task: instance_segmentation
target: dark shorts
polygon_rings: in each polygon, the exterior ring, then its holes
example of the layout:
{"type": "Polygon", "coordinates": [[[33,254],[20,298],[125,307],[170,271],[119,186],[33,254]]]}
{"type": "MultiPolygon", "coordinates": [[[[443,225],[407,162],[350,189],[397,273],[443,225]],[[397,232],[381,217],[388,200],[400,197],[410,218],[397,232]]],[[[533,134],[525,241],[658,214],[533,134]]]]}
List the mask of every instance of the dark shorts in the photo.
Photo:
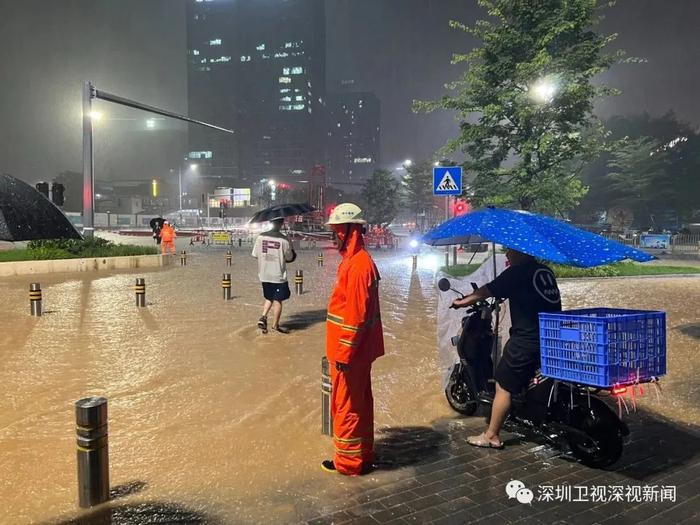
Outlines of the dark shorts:
{"type": "Polygon", "coordinates": [[[496,369],[495,378],[500,386],[512,394],[519,394],[527,387],[540,365],[540,353],[538,344],[514,342],[511,338],[506,344],[503,354],[496,369]]]}
{"type": "Polygon", "coordinates": [[[286,300],[290,298],[291,294],[289,287],[287,282],[282,283],[278,283],[262,282],[263,293],[266,300],[273,301],[277,301],[281,302],[286,300]]]}

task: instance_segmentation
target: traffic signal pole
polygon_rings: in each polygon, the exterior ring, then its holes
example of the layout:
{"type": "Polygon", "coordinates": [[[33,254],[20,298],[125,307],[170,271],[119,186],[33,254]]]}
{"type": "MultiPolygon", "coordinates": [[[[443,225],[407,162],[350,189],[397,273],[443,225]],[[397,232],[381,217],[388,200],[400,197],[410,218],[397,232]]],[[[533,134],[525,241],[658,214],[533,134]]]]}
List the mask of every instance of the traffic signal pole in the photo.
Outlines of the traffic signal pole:
{"type": "Polygon", "coordinates": [[[87,81],[83,84],[82,93],[83,127],[83,235],[91,238],[94,234],[94,165],[92,107],[92,99],[96,98],[116,104],[133,108],[175,119],[199,125],[222,132],[233,134],[234,131],[172,112],[151,106],[97,89],[91,82],[87,81]]]}

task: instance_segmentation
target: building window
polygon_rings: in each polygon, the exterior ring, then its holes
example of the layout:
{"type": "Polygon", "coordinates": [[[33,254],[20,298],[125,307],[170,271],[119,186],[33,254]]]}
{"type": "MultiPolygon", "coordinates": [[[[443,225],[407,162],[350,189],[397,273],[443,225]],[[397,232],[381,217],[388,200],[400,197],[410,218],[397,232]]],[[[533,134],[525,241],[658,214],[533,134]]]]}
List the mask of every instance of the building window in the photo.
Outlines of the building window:
{"type": "Polygon", "coordinates": [[[286,97],[282,97],[280,100],[284,102],[291,102],[291,100],[292,100],[290,96],[284,96],[286,97]]]}
{"type": "Polygon", "coordinates": [[[297,101],[303,101],[304,99],[304,97],[302,96],[296,96],[295,99],[297,101]]]}
{"type": "Polygon", "coordinates": [[[279,83],[283,84],[287,84],[291,83],[292,79],[290,77],[286,76],[282,76],[280,77],[279,78],[279,83]]]}
{"type": "Polygon", "coordinates": [[[209,42],[210,47],[211,46],[217,46],[222,44],[222,40],[219,38],[211,40],[209,42]]]}
{"type": "Polygon", "coordinates": [[[284,67],[283,70],[283,74],[285,75],[289,75],[290,73],[290,68],[288,67],[284,67]]]}
{"type": "Polygon", "coordinates": [[[353,161],[354,164],[361,164],[372,163],[372,158],[368,157],[357,157],[359,158],[354,158],[353,161]]]}
{"type": "Polygon", "coordinates": [[[210,62],[213,63],[223,62],[227,62],[231,61],[231,57],[229,56],[223,56],[217,59],[211,59],[210,62]]]}
{"type": "Polygon", "coordinates": [[[286,52],[277,52],[274,54],[274,58],[285,58],[289,56],[290,55],[286,52]]]}
{"type": "Polygon", "coordinates": [[[240,61],[243,62],[247,62],[251,60],[251,57],[249,56],[243,55],[240,57],[240,61]]]}
{"type": "Polygon", "coordinates": [[[288,93],[292,90],[289,88],[281,88],[280,91],[281,94],[288,93]]]}
{"type": "Polygon", "coordinates": [[[265,50],[265,45],[266,44],[262,43],[256,46],[256,50],[262,51],[265,50]]]}
{"type": "Polygon", "coordinates": [[[301,74],[304,72],[303,67],[302,67],[297,66],[292,68],[291,73],[292,75],[296,75],[301,74]]]}
{"type": "Polygon", "coordinates": [[[193,48],[192,53],[195,57],[196,56],[200,54],[200,52],[198,50],[194,49],[193,48]]]}
{"type": "Polygon", "coordinates": [[[211,159],[212,157],[212,151],[190,151],[188,155],[189,159],[211,159]]]}

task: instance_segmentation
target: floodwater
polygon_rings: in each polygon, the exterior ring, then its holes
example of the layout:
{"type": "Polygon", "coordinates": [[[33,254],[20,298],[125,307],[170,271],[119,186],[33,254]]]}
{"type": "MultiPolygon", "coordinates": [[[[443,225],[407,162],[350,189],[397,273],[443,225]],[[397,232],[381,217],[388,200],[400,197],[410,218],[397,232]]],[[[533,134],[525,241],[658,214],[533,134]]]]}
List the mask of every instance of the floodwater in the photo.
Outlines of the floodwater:
{"type": "MultiPolygon", "coordinates": [[[[0,359],[0,503],[0,523],[49,523],[71,518],[77,507],[73,401],[96,394],[109,398],[110,484],[144,487],[132,500],[172,502],[216,517],[227,523],[293,522],[308,515],[309,509],[328,506],[328,491],[354,482],[350,479],[322,474],[318,463],[331,455],[331,442],[320,434],[320,360],[324,353],[326,303],[340,257],[325,249],[325,267],[316,267],[316,252],[303,252],[291,269],[303,268],[305,293],[286,302],[283,320],[292,333],[259,335],[254,325],[260,314],[261,294],[254,263],[247,248],[234,250],[233,268],[227,269],[222,248],[200,248],[189,256],[187,266],[140,272],[63,274],[0,279],[0,359]],[[41,281],[46,314],[40,318],[29,317],[28,283],[41,281]],[[146,277],[148,308],[136,308],[133,290],[134,277],[146,277]],[[223,272],[232,272],[234,299],[224,302],[220,282],[223,272]]],[[[382,307],[387,355],[376,362],[373,374],[377,428],[428,426],[435,420],[453,417],[440,389],[435,350],[435,271],[438,258],[422,257],[418,272],[412,272],[410,256],[383,252],[376,257],[381,274],[382,307]]],[[[686,423],[700,423],[700,388],[691,370],[700,363],[699,278],[568,282],[561,285],[566,308],[595,305],[667,310],[668,314],[669,376],[664,380],[662,403],[649,394],[640,402],[648,409],[686,423]]]]}

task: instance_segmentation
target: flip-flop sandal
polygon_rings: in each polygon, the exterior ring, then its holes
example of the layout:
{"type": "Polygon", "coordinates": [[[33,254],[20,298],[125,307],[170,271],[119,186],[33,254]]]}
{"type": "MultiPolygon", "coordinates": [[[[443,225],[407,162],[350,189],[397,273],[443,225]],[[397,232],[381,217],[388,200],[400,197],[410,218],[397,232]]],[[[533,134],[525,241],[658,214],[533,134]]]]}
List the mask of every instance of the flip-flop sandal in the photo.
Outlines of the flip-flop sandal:
{"type": "Polygon", "coordinates": [[[485,435],[486,434],[482,433],[477,436],[471,436],[467,438],[467,443],[473,446],[481,448],[488,448],[499,449],[499,450],[504,448],[503,442],[496,444],[492,443],[485,435]]]}

